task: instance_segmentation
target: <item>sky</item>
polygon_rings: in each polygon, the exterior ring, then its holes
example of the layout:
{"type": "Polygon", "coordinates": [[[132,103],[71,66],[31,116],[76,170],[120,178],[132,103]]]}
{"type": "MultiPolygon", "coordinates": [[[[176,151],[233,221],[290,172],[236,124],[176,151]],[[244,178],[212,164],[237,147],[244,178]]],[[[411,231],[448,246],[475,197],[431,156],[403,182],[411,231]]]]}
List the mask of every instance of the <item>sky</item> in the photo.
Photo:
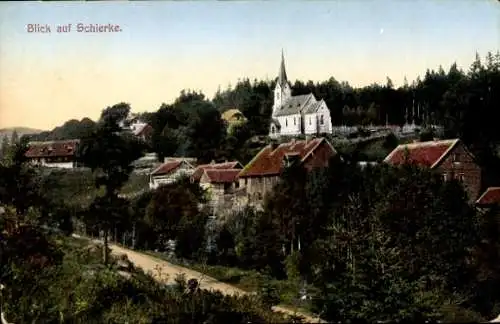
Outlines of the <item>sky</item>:
{"type": "Polygon", "coordinates": [[[436,69],[440,64],[446,69],[454,62],[464,69],[468,69],[477,51],[483,58],[488,51],[495,52],[500,49],[500,3],[495,0],[381,0],[294,1],[273,0],[269,1],[204,1],[0,2],[0,128],[20,126],[49,130],[71,119],[98,118],[102,109],[120,102],[129,102],[134,112],[155,111],[164,103],[171,103],[183,89],[200,90],[211,99],[219,86],[223,89],[243,78],[272,79],[277,76],[283,49],[289,79],[319,82],[333,77],[357,87],[375,83],[385,83],[388,76],[399,86],[406,76],[410,82],[427,69],[436,69]],[[77,31],[78,24],[120,25],[120,31],[95,33],[77,31]],[[51,33],[28,32],[28,24],[50,25],[51,33]],[[58,33],[57,26],[71,24],[71,31],[58,33]]]}

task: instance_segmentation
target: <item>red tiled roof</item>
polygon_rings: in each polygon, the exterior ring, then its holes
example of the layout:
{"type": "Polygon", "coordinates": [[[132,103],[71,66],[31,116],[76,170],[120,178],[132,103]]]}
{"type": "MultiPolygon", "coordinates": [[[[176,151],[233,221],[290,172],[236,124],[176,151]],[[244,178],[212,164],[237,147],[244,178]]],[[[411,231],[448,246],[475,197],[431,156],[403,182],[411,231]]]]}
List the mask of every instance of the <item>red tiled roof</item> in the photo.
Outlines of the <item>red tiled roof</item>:
{"type": "Polygon", "coordinates": [[[267,146],[258,153],[244,168],[239,175],[239,177],[261,176],[266,175],[275,175],[281,173],[283,166],[283,158],[287,155],[292,155],[297,154],[303,162],[305,158],[319,146],[321,142],[327,140],[323,138],[316,138],[308,141],[303,140],[284,143],[274,148],[270,145],[267,146]]]}
{"type": "Polygon", "coordinates": [[[237,181],[240,170],[238,169],[205,169],[204,173],[210,183],[231,183],[237,181]]]}
{"type": "Polygon", "coordinates": [[[400,165],[407,162],[431,168],[437,165],[445,156],[459,141],[457,138],[453,140],[431,141],[400,145],[393,150],[384,160],[384,162],[394,165],[400,165]]]}
{"type": "Polygon", "coordinates": [[[183,162],[182,160],[180,161],[172,161],[164,163],[154,170],[153,171],[151,174],[154,175],[163,175],[168,174],[177,169],[183,162]]]}
{"type": "Polygon", "coordinates": [[[488,205],[499,204],[500,206],[500,187],[489,187],[481,196],[476,202],[476,204],[481,205],[488,205]]]}
{"type": "Polygon", "coordinates": [[[76,153],[79,140],[66,140],[62,141],[40,142],[32,142],[28,143],[28,149],[26,153],[25,152],[26,157],[31,158],[54,157],[63,157],[74,156],[76,153]]]}
{"type": "Polygon", "coordinates": [[[201,178],[203,174],[206,169],[241,169],[241,164],[237,161],[232,161],[230,162],[216,163],[199,165],[195,170],[190,178],[194,181],[199,181],[201,178]]]}

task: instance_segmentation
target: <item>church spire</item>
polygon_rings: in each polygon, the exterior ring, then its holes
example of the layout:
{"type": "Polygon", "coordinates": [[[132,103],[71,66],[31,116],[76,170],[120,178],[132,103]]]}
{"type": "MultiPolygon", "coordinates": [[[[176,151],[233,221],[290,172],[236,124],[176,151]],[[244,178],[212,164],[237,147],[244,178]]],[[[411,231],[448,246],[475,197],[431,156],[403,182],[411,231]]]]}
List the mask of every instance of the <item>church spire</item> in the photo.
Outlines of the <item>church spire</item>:
{"type": "Polygon", "coordinates": [[[281,86],[283,86],[288,82],[285,67],[283,50],[282,51],[281,64],[278,79],[278,84],[281,86]]]}

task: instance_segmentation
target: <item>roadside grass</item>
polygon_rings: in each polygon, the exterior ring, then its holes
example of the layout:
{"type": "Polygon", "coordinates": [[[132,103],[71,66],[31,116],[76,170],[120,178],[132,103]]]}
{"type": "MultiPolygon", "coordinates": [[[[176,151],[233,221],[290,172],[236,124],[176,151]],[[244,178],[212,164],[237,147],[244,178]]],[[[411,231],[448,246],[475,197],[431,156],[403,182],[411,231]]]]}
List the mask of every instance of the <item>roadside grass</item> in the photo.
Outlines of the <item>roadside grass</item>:
{"type": "MultiPolygon", "coordinates": [[[[284,280],[272,279],[255,270],[247,270],[235,267],[231,267],[218,265],[211,265],[173,258],[167,256],[163,253],[150,251],[141,251],[141,252],[166,261],[178,266],[189,268],[213,278],[219,281],[233,286],[249,293],[259,293],[263,286],[269,286],[275,288],[280,297],[280,302],[278,306],[289,308],[308,315],[314,316],[310,310],[311,306],[310,300],[303,301],[299,299],[299,293],[303,286],[300,282],[291,280],[284,280]]],[[[312,287],[307,287],[308,291],[312,291],[312,287]]]]}

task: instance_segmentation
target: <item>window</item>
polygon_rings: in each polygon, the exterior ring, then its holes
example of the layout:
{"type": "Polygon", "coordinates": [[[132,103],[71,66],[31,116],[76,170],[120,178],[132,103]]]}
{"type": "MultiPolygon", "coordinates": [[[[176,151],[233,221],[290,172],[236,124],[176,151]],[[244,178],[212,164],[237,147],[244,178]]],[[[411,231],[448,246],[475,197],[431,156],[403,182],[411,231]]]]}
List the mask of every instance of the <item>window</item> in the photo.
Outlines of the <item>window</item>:
{"type": "Polygon", "coordinates": [[[311,117],[309,115],[309,125],[311,125],[311,117]]]}
{"type": "Polygon", "coordinates": [[[287,117],[285,120],[285,126],[288,126],[287,117]]]}
{"type": "Polygon", "coordinates": [[[275,129],[274,125],[272,126],[271,127],[271,133],[274,134],[275,134],[275,129]]]}
{"type": "Polygon", "coordinates": [[[460,182],[464,182],[465,180],[465,176],[462,172],[460,175],[459,173],[458,179],[460,182]]]}
{"type": "Polygon", "coordinates": [[[324,125],[324,117],[322,114],[320,117],[320,125],[324,125]]]}
{"type": "Polygon", "coordinates": [[[443,173],[442,177],[443,175],[443,180],[446,181],[448,180],[448,174],[447,173],[443,173]]]}
{"type": "Polygon", "coordinates": [[[453,163],[458,162],[459,162],[458,159],[458,155],[457,154],[453,154],[452,157],[452,162],[455,162],[453,163]]]}
{"type": "Polygon", "coordinates": [[[296,125],[296,118],[294,117],[293,121],[294,119],[294,125],[296,125]]]}

